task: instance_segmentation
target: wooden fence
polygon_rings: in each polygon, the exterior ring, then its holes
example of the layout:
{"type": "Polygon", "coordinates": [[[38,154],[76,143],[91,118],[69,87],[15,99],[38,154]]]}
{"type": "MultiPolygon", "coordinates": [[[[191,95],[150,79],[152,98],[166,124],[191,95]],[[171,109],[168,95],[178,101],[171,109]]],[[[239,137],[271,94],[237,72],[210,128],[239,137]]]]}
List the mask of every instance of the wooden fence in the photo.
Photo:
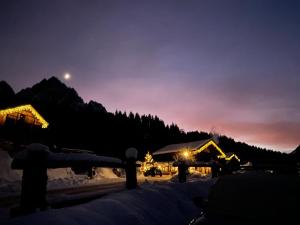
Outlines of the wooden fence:
{"type": "Polygon", "coordinates": [[[18,153],[14,158],[11,165],[12,169],[23,170],[20,209],[21,214],[34,212],[38,208],[42,210],[47,208],[46,193],[47,195],[47,169],[52,168],[65,168],[69,167],[74,168],[84,168],[88,169],[93,167],[124,168],[126,172],[126,186],[129,190],[137,187],[136,169],[139,165],[136,164],[137,154],[137,150],[133,148],[128,149],[126,152],[126,162],[116,158],[102,156],[86,153],[53,153],[49,151],[48,147],[37,143],[28,146],[25,150],[18,153]]]}

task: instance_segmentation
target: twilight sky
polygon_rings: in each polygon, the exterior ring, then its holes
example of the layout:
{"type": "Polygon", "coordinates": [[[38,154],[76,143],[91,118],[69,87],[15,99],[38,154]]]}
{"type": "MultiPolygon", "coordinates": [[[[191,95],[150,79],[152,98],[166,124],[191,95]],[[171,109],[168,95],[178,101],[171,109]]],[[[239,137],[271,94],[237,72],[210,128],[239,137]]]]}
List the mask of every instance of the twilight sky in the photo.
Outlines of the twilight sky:
{"type": "Polygon", "coordinates": [[[5,80],[17,91],[52,76],[62,77],[67,71],[73,77],[65,83],[75,88],[85,101],[95,100],[101,103],[110,111],[123,110],[157,115],[168,123],[174,122],[187,131],[192,130],[209,131],[213,130],[251,144],[282,151],[290,151],[300,144],[300,7],[300,1],[277,0],[156,0],[105,0],[35,0],[0,0],[0,79],[5,80]]]}

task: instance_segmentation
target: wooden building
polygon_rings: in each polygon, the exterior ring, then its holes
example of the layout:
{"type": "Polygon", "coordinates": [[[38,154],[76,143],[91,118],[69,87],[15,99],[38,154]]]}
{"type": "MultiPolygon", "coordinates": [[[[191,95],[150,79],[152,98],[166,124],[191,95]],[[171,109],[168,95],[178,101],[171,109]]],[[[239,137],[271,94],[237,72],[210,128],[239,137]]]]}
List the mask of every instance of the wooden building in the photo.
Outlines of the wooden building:
{"type": "Polygon", "coordinates": [[[211,173],[211,168],[209,162],[216,161],[223,161],[227,164],[234,161],[239,162],[240,160],[236,154],[228,152],[226,153],[218,146],[217,142],[213,139],[208,139],[192,142],[168,145],[154,152],[153,151],[153,156],[161,170],[165,173],[175,173],[178,169],[175,167],[173,167],[173,163],[177,161],[203,162],[203,165],[208,165],[195,168],[196,167],[190,167],[190,171],[196,170],[201,173],[206,174],[211,173]]]}
{"type": "Polygon", "coordinates": [[[22,123],[30,125],[34,127],[36,127],[47,128],[49,124],[48,123],[32,106],[28,104],[29,105],[23,105],[15,107],[8,108],[6,109],[0,110],[0,125],[3,125],[12,124],[10,125],[22,123]]]}

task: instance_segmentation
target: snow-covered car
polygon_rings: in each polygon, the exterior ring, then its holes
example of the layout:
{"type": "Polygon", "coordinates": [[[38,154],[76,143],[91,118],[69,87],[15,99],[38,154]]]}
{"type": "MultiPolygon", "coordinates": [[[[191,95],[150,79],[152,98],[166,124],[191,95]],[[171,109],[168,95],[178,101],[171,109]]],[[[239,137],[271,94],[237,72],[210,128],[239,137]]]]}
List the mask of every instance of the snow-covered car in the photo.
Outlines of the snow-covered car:
{"type": "Polygon", "coordinates": [[[144,172],[144,176],[151,176],[153,177],[157,175],[162,176],[162,172],[159,168],[155,167],[153,167],[148,170],[144,172]]]}

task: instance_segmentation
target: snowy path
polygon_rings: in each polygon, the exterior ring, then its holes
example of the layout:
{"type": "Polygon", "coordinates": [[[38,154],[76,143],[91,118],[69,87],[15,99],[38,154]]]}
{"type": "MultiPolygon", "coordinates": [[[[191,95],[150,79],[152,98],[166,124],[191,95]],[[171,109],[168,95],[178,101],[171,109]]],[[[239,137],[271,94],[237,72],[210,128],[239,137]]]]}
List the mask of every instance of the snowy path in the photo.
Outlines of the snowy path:
{"type": "MultiPolygon", "coordinates": [[[[60,208],[83,203],[102,197],[109,194],[121,191],[126,190],[124,178],[119,180],[121,181],[109,183],[104,183],[95,185],[91,185],[79,187],[70,188],[57,190],[53,190],[48,192],[48,201],[52,209],[53,208],[60,208]]],[[[139,185],[146,183],[150,183],[163,184],[170,180],[170,176],[165,176],[163,177],[154,177],[148,178],[140,177],[138,180],[139,185]]]]}
{"type": "MultiPolygon", "coordinates": [[[[77,200],[80,196],[81,198],[88,197],[90,195],[95,197],[98,196],[100,197],[104,195],[115,191],[119,191],[125,189],[125,186],[124,181],[121,180],[121,181],[109,183],[105,183],[89,185],[71,187],[67,188],[56,189],[52,190],[48,190],[47,194],[47,198],[50,205],[62,204],[63,201],[67,201],[69,199],[73,197],[74,199],[77,195],[77,200]]],[[[15,206],[19,203],[20,199],[20,197],[19,193],[15,195],[5,196],[4,196],[0,198],[0,208],[10,208],[15,206]]]]}
{"type": "MultiPolygon", "coordinates": [[[[41,224],[46,225],[58,224],[63,225],[80,225],[103,224],[111,225],[124,224],[164,224],[180,225],[186,224],[193,218],[198,215],[200,211],[193,202],[193,198],[198,197],[207,197],[209,188],[215,182],[212,180],[201,180],[182,184],[169,182],[167,183],[145,183],[135,190],[126,190],[108,195],[102,198],[94,200],[84,204],[58,209],[53,209],[11,219],[6,219],[5,224],[17,225],[37,225],[41,224]]],[[[1,209],[0,211],[0,221],[1,219],[1,209]]]]}
{"type": "Polygon", "coordinates": [[[106,184],[91,185],[80,187],[64,189],[59,190],[55,190],[48,192],[48,202],[51,208],[60,208],[75,205],[84,203],[104,196],[108,194],[120,191],[125,190],[125,183],[121,181],[121,182],[108,183],[106,184]]]}
{"type": "MultiPolygon", "coordinates": [[[[111,193],[120,191],[125,190],[125,178],[119,178],[115,179],[103,179],[97,183],[85,184],[81,186],[76,186],[76,185],[72,187],[51,189],[47,193],[47,198],[51,208],[59,208],[72,205],[79,204],[98,198],[111,193]]],[[[4,196],[0,197],[0,208],[11,208],[17,206],[20,200],[20,196],[18,192],[14,195],[4,196]]],[[[138,178],[138,182],[140,185],[144,183],[164,183],[170,180],[171,176],[155,177],[145,177],[141,176],[138,178]]]]}

